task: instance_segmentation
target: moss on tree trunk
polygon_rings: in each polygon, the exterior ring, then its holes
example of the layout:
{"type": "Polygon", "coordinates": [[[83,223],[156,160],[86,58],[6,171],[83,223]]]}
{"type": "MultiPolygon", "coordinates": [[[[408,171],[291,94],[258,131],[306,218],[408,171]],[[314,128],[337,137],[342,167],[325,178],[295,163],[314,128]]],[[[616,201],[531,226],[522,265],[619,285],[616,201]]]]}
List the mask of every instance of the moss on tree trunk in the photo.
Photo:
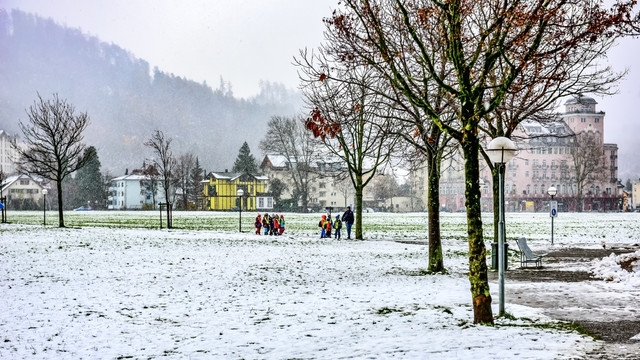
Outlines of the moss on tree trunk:
{"type": "Polygon", "coordinates": [[[428,212],[428,224],[429,260],[428,271],[432,273],[445,271],[443,260],[443,256],[440,232],[440,224],[439,209],[440,205],[439,196],[440,172],[440,165],[441,161],[439,152],[428,151],[427,155],[428,167],[428,212]]]}
{"type": "Polygon", "coordinates": [[[491,307],[491,298],[487,274],[486,255],[486,250],[483,239],[481,212],[481,191],[479,181],[479,141],[477,136],[470,136],[466,135],[462,143],[462,147],[465,158],[465,193],[467,213],[467,219],[469,250],[469,276],[474,314],[474,323],[493,324],[493,317],[491,307]]]}

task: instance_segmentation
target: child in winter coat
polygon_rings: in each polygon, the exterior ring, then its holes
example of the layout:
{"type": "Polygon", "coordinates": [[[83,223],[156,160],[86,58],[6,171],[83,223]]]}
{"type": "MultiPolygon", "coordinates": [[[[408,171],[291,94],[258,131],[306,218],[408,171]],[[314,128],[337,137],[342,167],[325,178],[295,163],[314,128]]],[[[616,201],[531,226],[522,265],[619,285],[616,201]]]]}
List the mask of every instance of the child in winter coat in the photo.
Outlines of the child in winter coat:
{"type": "Polygon", "coordinates": [[[280,227],[278,215],[276,213],[273,218],[274,226],[273,231],[273,235],[279,235],[279,227],[280,227]]]}
{"type": "Polygon", "coordinates": [[[258,214],[255,221],[254,225],[256,228],[256,234],[259,235],[261,234],[262,221],[261,216],[262,215],[258,214]]]}
{"type": "Polygon", "coordinates": [[[340,239],[341,238],[341,234],[342,222],[340,219],[340,215],[336,215],[335,221],[334,221],[335,237],[336,239],[340,239]]]}
{"type": "Polygon", "coordinates": [[[264,235],[268,235],[269,231],[269,222],[268,218],[269,216],[266,212],[263,218],[263,223],[262,223],[264,231],[264,235]]]}
{"type": "Polygon", "coordinates": [[[280,224],[280,229],[279,233],[281,236],[284,232],[285,228],[285,221],[283,215],[280,215],[279,226],[280,224]]]}
{"type": "Polygon", "coordinates": [[[318,225],[321,229],[321,238],[325,238],[326,236],[326,215],[322,215],[322,219],[320,221],[318,225]]]}
{"type": "Polygon", "coordinates": [[[332,224],[331,215],[328,215],[326,225],[326,237],[331,238],[331,232],[332,224]]]}

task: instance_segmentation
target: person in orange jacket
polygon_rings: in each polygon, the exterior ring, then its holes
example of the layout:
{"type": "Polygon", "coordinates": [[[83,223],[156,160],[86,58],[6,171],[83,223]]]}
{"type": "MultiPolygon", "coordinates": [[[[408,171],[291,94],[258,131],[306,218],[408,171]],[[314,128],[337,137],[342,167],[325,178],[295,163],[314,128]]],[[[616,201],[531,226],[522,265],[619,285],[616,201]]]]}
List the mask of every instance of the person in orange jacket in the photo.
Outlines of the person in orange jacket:
{"type": "Polygon", "coordinates": [[[321,238],[325,238],[326,234],[326,229],[325,231],[326,224],[326,215],[322,215],[322,219],[320,221],[318,225],[321,229],[321,238]]]}

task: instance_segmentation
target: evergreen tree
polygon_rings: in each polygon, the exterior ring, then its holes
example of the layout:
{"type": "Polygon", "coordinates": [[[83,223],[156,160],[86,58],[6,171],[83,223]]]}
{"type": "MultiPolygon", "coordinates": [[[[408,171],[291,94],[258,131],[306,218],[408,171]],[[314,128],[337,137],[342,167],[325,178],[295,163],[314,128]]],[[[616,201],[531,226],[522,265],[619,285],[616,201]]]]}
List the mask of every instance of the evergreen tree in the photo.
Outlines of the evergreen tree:
{"type": "Polygon", "coordinates": [[[258,168],[257,161],[251,153],[248,143],[245,141],[239,151],[239,153],[232,170],[234,172],[244,172],[254,174],[258,172],[258,168]]]}
{"type": "Polygon", "coordinates": [[[204,179],[203,174],[203,170],[199,162],[199,158],[197,156],[193,168],[192,167],[190,186],[189,193],[193,196],[192,200],[196,204],[196,208],[199,209],[201,204],[197,199],[202,195],[203,191],[202,179],[204,179]]]}
{"type": "Polygon", "coordinates": [[[101,165],[98,157],[96,148],[90,145],[85,151],[85,155],[91,158],[84,167],[78,170],[75,180],[77,181],[79,197],[82,201],[82,204],[78,204],[78,206],[86,205],[88,201],[91,207],[100,207],[104,202],[105,195],[103,190],[102,175],[100,171],[101,165]]]}

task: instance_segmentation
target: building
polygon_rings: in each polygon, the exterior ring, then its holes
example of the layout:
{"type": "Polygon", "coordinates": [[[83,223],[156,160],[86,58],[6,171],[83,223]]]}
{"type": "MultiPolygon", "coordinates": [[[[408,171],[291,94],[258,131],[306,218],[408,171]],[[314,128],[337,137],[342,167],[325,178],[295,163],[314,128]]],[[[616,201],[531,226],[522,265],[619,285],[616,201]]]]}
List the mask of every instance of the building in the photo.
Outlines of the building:
{"type": "Polygon", "coordinates": [[[565,112],[558,115],[558,120],[545,124],[525,121],[520,128],[524,140],[516,142],[519,154],[507,164],[505,178],[505,206],[508,211],[547,211],[550,198],[547,192],[550,187],[554,186],[557,190],[558,211],[608,211],[621,210],[623,199],[622,186],[617,177],[617,145],[604,143],[604,125],[605,113],[596,109],[597,102],[592,98],[584,96],[577,96],[565,102],[565,112]],[[598,170],[588,175],[583,184],[582,194],[580,194],[576,173],[576,163],[581,162],[579,153],[586,151],[579,147],[578,140],[582,134],[589,134],[594,142],[589,147],[595,149],[593,158],[588,161],[594,161],[599,158],[598,170]]]}
{"type": "Polygon", "coordinates": [[[11,145],[11,140],[13,139],[8,133],[3,130],[0,130],[0,172],[2,172],[6,175],[14,174],[16,171],[16,165],[14,161],[16,156],[16,154],[11,145]]]}
{"type": "Polygon", "coordinates": [[[212,172],[208,174],[208,180],[203,180],[203,207],[210,210],[227,210],[236,209],[241,205],[243,210],[251,210],[272,209],[274,204],[272,196],[266,192],[269,177],[244,173],[231,173],[225,170],[225,172],[212,172]],[[239,203],[238,189],[243,191],[242,204],[239,203]]]}
{"type": "MultiPolygon", "coordinates": [[[[336,176],[343,170],[343,164],[338,162],[334,163],[318,162],[309,165],[310,170],[308,174],[309,204],[310,209],[320,210],[326,207],[344,208],[349,205],[354,203],[355,192],[351,183],[350,179],[342,179],[336,176]]],[[[282,181],[285,185],[285,191],[280,195],[281,199],[293,199],[295,187],[293,179],[294,171],[298,164],[288,162],[284,155],[268,154],[264,158],[260,166],[261,171],[271,180],[276,179],[282,181]]]]}
{"type": "Polygon", "coordinates": [[[46,188],[42,181],[27,175],[13,175],[7,177],[0,186],[0,193],[2,197],[6,197],[6,203],[7,207],[12,209],[27,210],[41,209],[43,204],[43,197],[42,190],[46,188]]]}
{"type": "MultiPolygon", "coordinates": [[[[523,121],[514,136],[518,153],[506,166],[505,181],[505,210],[510,211],[548,211],[550,197],[547,192],[551,185],[557,189],[558,211],[615,211],[623,209],[623,187],[618,180],[617,153],[618,149],[617,145],[604,143],[604,123],[605,113],[596,109],[597,102],[591,97],[579,96],[568,100],[565,104],[565,111],[557,116],[557,120],[547,123],[523,121]],[[571,155],[581,151],[577,146],[577,139],[582,134],[589,134],[593,139],[594,157],[600,158],[598,170],[588,176],[583,185],[582,195],[579,194],[575,163],[579,157],[571,155]]],[[[440,187],[440,202],[442,210],[459,211],[464,209],[464,173],[463,162],[460,157],[454,158],[442,164],[440,187]]],[[[483,211],[492,211],[492,177],[489,167],[481,165],[480,179],[482,196],[481,201],[483,211]]],[[[410,174],[411,187],[426,201],[428,182],[426,166],[410,174]]]]}
{"type": "Polygon", "coordinates": [[[147,173],[152,173],[156,170],[149,165],[143,165],[143,168],[133,170],[132,173],[112,179],[107,202],[107,208],[115,210],[148,210],[157,208],[157,204],[166,202],[164,192],[162,189],[161,179],[153,179],[147,173]]]}

